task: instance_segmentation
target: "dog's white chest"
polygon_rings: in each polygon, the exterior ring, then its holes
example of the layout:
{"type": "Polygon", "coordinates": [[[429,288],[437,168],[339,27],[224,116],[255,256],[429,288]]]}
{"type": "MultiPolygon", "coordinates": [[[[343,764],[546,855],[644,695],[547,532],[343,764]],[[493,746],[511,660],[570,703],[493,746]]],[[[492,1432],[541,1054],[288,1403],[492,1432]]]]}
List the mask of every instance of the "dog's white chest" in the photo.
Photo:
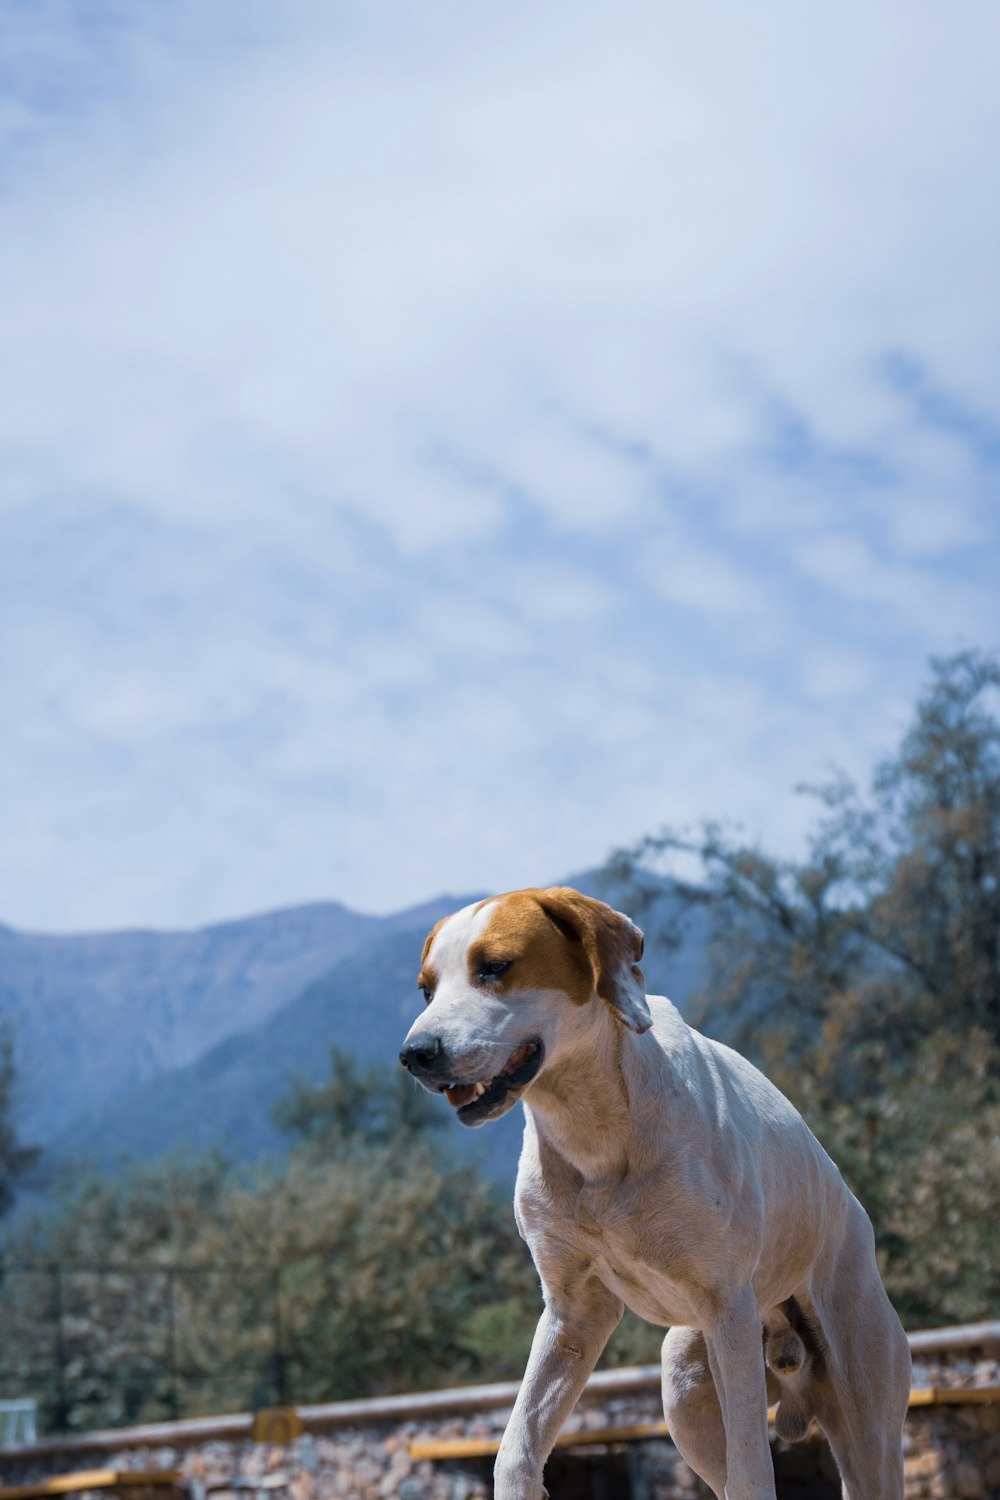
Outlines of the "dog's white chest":
{"type": "Polygon", "coordinates": [[[623,1205],[620,1197],[600,1190],[584,1190],[577,1200],[573,1216],[579,1245],[597,1276],[632,1311],[649,1322],[665,1327],[692,1320],[695,1312],[690,1288],[670,1273],[673,1256],[672,1235],[657,1227],[656,1216],[634,1214],[623,1205]]]}
{"type": "Polygon", "coordinates": [[[688,1325],[698,1321],[695,1306],[683,1288],[666,1276],[647,1265],[628,1269],[618,1265],[605,1264],[596,1268],[600,1279],[630,1310],[651,1324],[666,1327],[682,1324],[688,1325]]]}

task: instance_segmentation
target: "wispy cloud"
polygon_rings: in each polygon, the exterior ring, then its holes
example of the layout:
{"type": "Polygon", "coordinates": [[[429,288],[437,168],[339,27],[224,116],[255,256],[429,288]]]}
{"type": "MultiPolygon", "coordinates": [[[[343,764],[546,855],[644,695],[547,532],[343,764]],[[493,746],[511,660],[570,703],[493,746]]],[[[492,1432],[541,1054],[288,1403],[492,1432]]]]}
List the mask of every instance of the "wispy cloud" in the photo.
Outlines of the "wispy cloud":
{"type": "Polygon", "coordinates": [[[0,918],[45,926],[187,921],[327,894],[382,908],[446,887],[502,885],[556,876],[665,821],[727,814],[792,845],[804,816],[790,789],[837,759],[859,774],[892,742],[929,650],[1000,637],[996,589],[1000,196],[985,142],[1000,128],[994,69],[1000,18],[986,2],[946,17],[902,4],[809,11],[784,0],[712,10],[584,3],[573,20],[529,6],[400,8],[381,4],[70,5],[0,3],[5,35],[0,114],[0,308],[8,354],[0,379],[0,662],[7,721],[0,757],[7,807],[0,918]]]}

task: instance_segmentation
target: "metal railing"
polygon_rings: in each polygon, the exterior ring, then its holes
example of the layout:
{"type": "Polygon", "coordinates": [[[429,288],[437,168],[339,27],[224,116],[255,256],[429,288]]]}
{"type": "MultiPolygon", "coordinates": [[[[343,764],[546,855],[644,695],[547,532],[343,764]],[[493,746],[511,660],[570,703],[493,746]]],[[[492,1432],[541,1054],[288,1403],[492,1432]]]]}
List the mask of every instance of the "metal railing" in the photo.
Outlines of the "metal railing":
{"type": "MultiPolygon", "coordinates": [[[[444,1419],[510,1409],[520,1388],[517,1382],[502,1382],[298,1406],[296,1414],[307,1432],[327,1433],[368,1426],[396,1426],[409,1422],[435,1423],[444,1419]]],[[[211,1441],[239,1441],[252,1437],[255,1419],[252,1410],[121,1428],[89,1431],[72,1436],[42,1439],[36,1451],[79,1459],[83,1453],[102,1454],[129,1448],[167,1446],[177,1450],[211,1441]]],[[[990,1351],[1000,1350],[1000,1321],[920,1331],[908,1336],[916,1354],[946,1355],[974,1348],[990,1351]]],[[[583,1402],[617,1401],[624,1397],[657,1395],[660,1387],[660,1366],[644,1365],[596,1372],[591,1376],[581,1398],[583,1402]]],[[[913,1390],[910,1405],[921,1406],[948,1399],[949,1403],[998,1399],[996,1386],[982,1389],[913,1390]]]]}

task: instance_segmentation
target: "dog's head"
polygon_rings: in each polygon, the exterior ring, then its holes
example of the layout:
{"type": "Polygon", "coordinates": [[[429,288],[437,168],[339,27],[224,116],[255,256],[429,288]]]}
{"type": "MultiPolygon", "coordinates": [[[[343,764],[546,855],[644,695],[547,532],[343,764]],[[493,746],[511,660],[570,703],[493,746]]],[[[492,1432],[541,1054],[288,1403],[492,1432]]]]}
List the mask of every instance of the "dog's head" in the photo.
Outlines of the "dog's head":
{"type": "Polygon", "coordinates": [[[444,1093],[465,1125],[479,1125],[508,1111],[546,1066],[573,1047],[584,1045],[593,1020],[593,1006],[606,1006],[618,1023],[639,1033],[651,1025],[639,961],[643,950],[643,934],[626,916],[567,887],[516,891],[469,906],[438,923],[425,942],[418,981],[427,1008],[410,1029],[400,1055],[401,1062],[427,1090],[444,1093]]]}

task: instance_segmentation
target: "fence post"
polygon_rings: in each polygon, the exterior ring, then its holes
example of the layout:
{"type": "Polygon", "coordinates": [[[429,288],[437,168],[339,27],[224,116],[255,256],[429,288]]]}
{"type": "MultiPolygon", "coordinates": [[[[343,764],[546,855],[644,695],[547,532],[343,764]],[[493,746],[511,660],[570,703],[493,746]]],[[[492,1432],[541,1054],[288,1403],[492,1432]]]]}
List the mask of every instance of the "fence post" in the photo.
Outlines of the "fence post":
{"type": "Polygon", "coordinates": [[[52,1264],[53,1296],[55,1315],[55,1347],[57,1371],[57,1401],[54,1416],[54,1424],[57,1431],[64,1432],[69,1429],[69,1407],[66,1363],[67,1365],[64,1323],[64,1297],[62,1263],[57,1261],[52,1264]]]}
{"type": "Polygon", "coordinates": [[[175,1286],[176,1278],[175,1268],[171,1266],[167,1271],[168,1358],[169,1382],[166,1404],[172,1418],[176,1420],[180,1414],[180,1381],[178,1365],[175,1286]]]}
{"type": "Polygon", "coordinates": [[[279,1405],[286,1405],[289,1399],[287,1366],[284,1347],[281,1301],[281,1266],[277,1265],[272,1268],[271,1281],[274,1339],[273,1360],[276,1400],[279,1405]]]}

